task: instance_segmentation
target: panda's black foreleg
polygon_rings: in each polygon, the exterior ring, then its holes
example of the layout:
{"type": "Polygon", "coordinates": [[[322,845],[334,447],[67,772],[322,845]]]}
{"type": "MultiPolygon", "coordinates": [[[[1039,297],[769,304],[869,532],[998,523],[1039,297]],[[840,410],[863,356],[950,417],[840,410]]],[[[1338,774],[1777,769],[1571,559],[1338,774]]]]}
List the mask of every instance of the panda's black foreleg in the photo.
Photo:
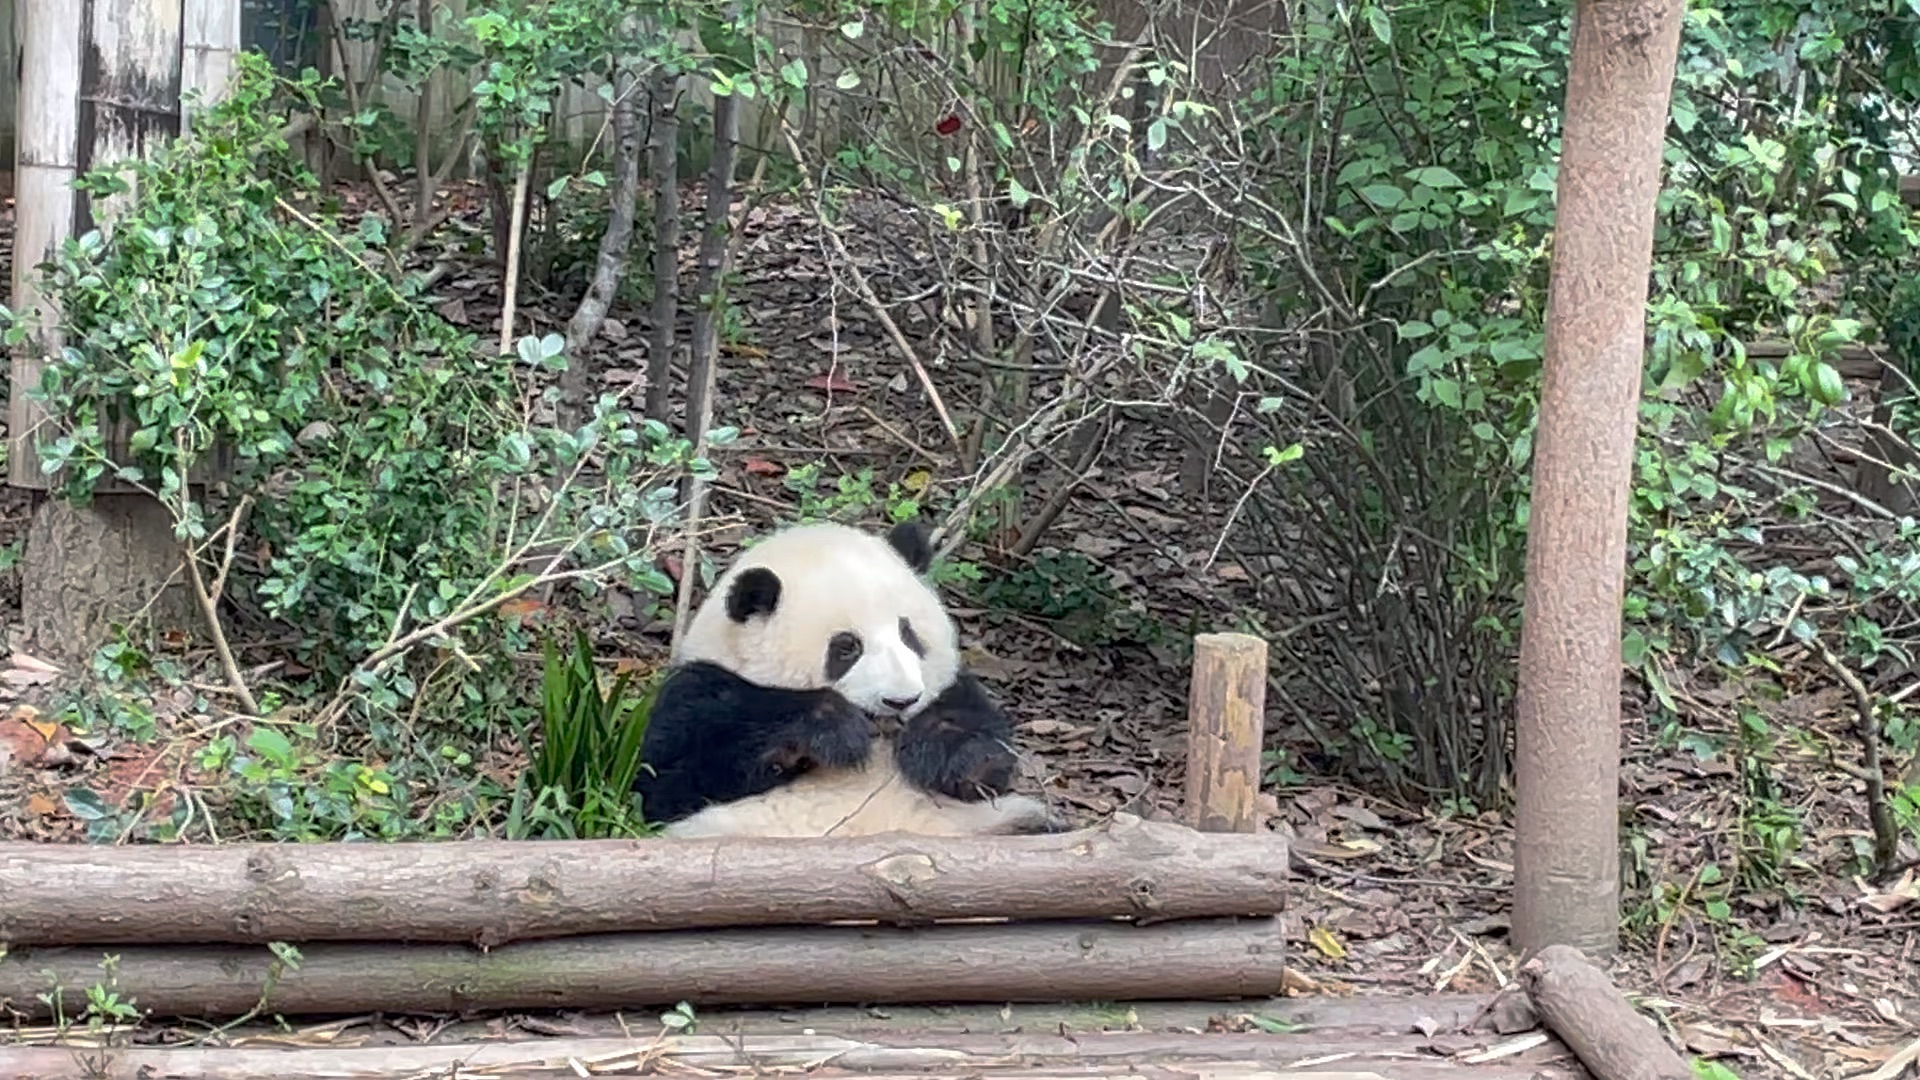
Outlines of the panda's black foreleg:
{"type": "Polygon", "coordinates": [[[896,742],[895,759],[904,776],[918,788],[964,801],[977,801],[1009,793],[1018,774],[1018,759],[1012,747],[1012,721],[992,700],[981,681],[963,669],[951,686],[908,723],[896,742]]]}
{"type": "Polygon", "coordinates": [[[641,811],[650,822],[665,823],[689,816],[707,805],[730,802],[768,791],[817,766],[861,766],[871,753],[872,721],[864,712],[833,690],[792,690],[763,687],[713,664],[693,663],[675,669],[663,684],[653,706],[641,750],[643,765],[633,787],[641,796],[641,811]]]}

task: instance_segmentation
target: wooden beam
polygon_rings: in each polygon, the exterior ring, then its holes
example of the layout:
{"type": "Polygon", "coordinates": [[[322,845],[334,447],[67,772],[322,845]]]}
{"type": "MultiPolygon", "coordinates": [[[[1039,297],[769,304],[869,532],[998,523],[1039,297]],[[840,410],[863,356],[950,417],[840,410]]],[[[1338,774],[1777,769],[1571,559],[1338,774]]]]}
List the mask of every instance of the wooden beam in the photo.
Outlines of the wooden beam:
{"type": "Polygon", "coordinates": [[[520,942],[486,951],[456,944],[321,943],[300,945],[297,966],[283,966],[268,946],[79,946],[11,949],[0,961],[0,1005],[13,1012],[46,1018],[56,987],[66,1016],[85,1012],[89,988],[101,983],[151,1015],[229,1018],[247,1014],[334,1015],[362,1012],[464,1012],[537,1008],[582,1009],[726,1005],[1104,1001],[1173,997],[1220,999],[1280,994],[1285,930],[1277,917],[1160,922],[1150,926],[1090,921],[952,924],[911,929],[871,926],[764,927],[595,935],[520,942]],[[110,978],[100,967],[108,954],[116,957],[110,978]]]}
{"type": "Polygon", "coordinates": [[[893,835],[851,838],[600,841],[474,841],[377,844],[244,844],[209,847],[0,844],[0,942],[35,945],[307,942],[351,940],[460,942],[487,945],[576,934],[864,920],[924,924],[940,920],[994,918],[1132,918],[1147,921],[1210,916],[1271,914],[1284,910],[1285,837],[1279,835],[1207,836],[1181,826],[1124,815],[1095,828],[1050,836],[952,838],[893,835]]]}
{"type": "Polygon", "coordinates": [[[1511,1059],[1468,1066],[1436,1054],[1429,1037],[1415,1033],[1372,1035],[1119,1032],[1077,1037],[1047,1032],[945,1036],[911,1035],[859,1039],[800,1033],[739,1039],[699,1035],[673,1036],[638,1030],[627,1038],[494,1039],[481,1042],[377,1047],[0,1047],[0,1073],[12,1076],[84,1075],[106,1080],[165,1077],[171,1080],[278,1080],[283,1077],[325,1076],[337,1080],[393,1080],[423,1076],[514,1078],[649,1074],[806,1076],[818,1080],[904,1080],[913,1076],[991,1078],[1007,1080],[1309,1080],[1441,1080],[1450,1076],[1483,1080],[1566,1080],[1581,1074],[1551,1059],[1562,1049],[1552,1043],[1511,1059]]]}

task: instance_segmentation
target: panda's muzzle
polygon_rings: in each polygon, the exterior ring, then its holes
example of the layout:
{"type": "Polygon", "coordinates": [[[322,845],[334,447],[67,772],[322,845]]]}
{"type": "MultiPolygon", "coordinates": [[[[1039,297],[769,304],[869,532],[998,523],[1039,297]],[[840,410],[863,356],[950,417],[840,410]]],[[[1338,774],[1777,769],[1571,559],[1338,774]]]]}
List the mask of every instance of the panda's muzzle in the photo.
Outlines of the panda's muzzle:
{"type": "Polygon", "coordinates": [[[882,704],[896,713],[903,714],[918,702],[920,698],[916,697],[882,698],[882,704]]]}

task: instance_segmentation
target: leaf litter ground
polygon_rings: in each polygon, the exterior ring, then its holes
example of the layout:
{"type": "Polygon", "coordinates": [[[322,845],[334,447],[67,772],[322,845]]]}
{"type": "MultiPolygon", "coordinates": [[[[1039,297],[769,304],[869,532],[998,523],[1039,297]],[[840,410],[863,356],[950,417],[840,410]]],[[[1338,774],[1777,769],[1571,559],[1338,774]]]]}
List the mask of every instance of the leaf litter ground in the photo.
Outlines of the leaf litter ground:
{"type": "MultiPolygon", "coordinates": [[[[1770,708],[1772,757],[1710,752],[1706,739],[1737,743],[1748,720],[1740,690],[1669,673],[1691,739],[1664,738],[1630,689],[1623,724],[1622,804],[1636,840],[1617,983],[1647,998],[1695,1053],[1718,1056],[1744,1076],[1891,1076],[1920,1033],[1920,889],[1913,878],[1878,888],[1845,872],[1866,837],[1860,783],[1833,760],[1858,766],[1849,701],[1807,657],[1783,654],[1793,692],[1770,708]],[[1749,875],[1737,889],[1711,890],[1702,880],[1709,865],[1749,875]],[[1799,838],[1775,853],[1754,850],[1766,836],[1799,838]]],[[[827,478],[871,468],[877,489],[927,473],[935,489],[955,477],[946,437],[917,384],[830,259],[806,206],[770,200],[749,215],[735,294],[746,334],[724,353],[716,422],[738,424],[745,436],[723,457],[714,508],[760,530],[796,511],[786,475],[819,462],[827,478]]],[[[1336,776],[1307,777],[1268,792],[1269,824],[1296,837],[1291,954],[1299,994],[1359,995],[1498,990],[1511,982],[1516,961],[1507,939],[1513,832],[1497,814],[1445,817],[1362,792],[1336,776]]],[[[974,663],[1018,719],[1021,745],[1046,791],[1086,819],[1117,810],[1170,816],[1182,785],[1187,670],[1178,650],[1156,641],[1089,642],[1045,618],[960,605],[956,609],[974,663]]],[[[1236,565],[1208,559],[1218,538],[1186,510],[1176,469],[1179,451],[1149,432],[1121,430],[1046,537],[1101,564],[1131,611],[1179,638],[1249,604],[1252,595],[1236,565]]],[[[0,682],[0,838],[84,842],[65,793],[81,786],[118,805],[134,791],[160,791],[163,802],[200,781],[192,754],[220,724],[203,692],[219,681],[201,649],[187,654],[198,677],[148,703],[160,736],[144,744],[110,737],[79,741],[40,711],[55,673],[17,653],[0,682]]],[[[642,382],[646,356],[643,314],[619,303],[587,359],[608,389],[642,382]]],[[[922,292],[896,248],[879,249],[887,206],[865,200],[845,237],[882,296],[922,292]]],[[[499,282],[491,269],[465,269],[441,280],[442,312],[487,334],[498,314],[499,282]]],[[[667,628],[631,604],[604,639],[616,652],[657,664],[667,628]]],[[[571,299],[542,294],[536,281],[528,286],[519,333],[563,331],[571,299]]],[[[0,550],[18,556],[33,501],[26,491],[0,492],[0,550]]],[[[481,747],[480,769],[509,785],[524,758],[516,746],[481,747]]],[[[1303,731],[1293,724],[1269,733],[1294,764],[1316,760],[1303,731]]],[[[916,343],[926,338],[933,315],[905,306],[894,315],[916,343]]],[[[18,577],[9,558],[0,593],[10,623],[17,623],[18,577]]],[[[578,1024],[525,1016],[507,1023],[525,1030],[578,1024]]],[[[485,235],[471,213],[447,228],[485,235]]],[[[942,392],[957,390],[958,377],[935,366],[942,392]]],[[[0,233],[11,243],[11,201],[0,233]]],[[[444,1025],[406,1029],[423,1038],[444,1025]]]]}

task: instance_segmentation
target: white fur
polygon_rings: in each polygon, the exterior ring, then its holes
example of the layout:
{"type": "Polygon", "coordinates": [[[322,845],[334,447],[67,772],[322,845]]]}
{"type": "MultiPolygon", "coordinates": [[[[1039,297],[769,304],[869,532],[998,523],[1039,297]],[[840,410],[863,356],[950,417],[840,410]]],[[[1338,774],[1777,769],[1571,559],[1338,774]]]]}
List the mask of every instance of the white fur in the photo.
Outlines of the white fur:
{"type": "Polygon", "coordinates": [[[889,741],[876,740],[872,757],[866,769],[818,769],[774,790],[727,804],[711,806],[664,827],[661,834],[670,837],[772,836],[779,837],[863,836],[892,832],[940,836],[996,835],[1017,832],[1025,824],[1051,820],[1051,812],[1041,801],[1014,793],[989,801],[963,802],[914,789],[896,769],[889,741]]]}
{"type": "MultiPolygon", "coordinates": [[[[745,550],[718,580],[690,622],[675,652],[675,662],[710,661],[762,685],[790,689],[822,689],[827,642],[843,629],[857,632],[865,645],[861,658],[833,688],[868,712],[890,712],[886,699],[914,699],[901,715],[914,716],[956,680],[961,665],[956,627],[937,594],[882,536],[830,522],[788,528],[745,550]],[[783,586],[773,617],[736,624],[727,613],[727,596],[740,574],[751,567],[766,567],[779,577],[783,586]],[[897,622],[905,615],[925,653],[918,656],[901,638],[897,622]]],[[[704,809],[663,828],[664,835],[680,837],[869,835],[896,831],[927,835],[985,835],[1012,832],[1024,824],[1051,819],[1051,812],[1038,800],[1016,794],[970,804],[915,789],[896,768],[891,740],[877,737],[865,769],[816,769],[772,791],[704,809]]]]}
{"type": "Polygon", "coordinates": [[[887,699],[914,699],[900,714],[911,718],[956,679],[960,664],[956,628],[937,594],[882,537],[845,525],[822,523],[788,528],[745,550],[720,578],[690,622],[675,652],[676,662],[710,661],[760,685],[790,689],[817,689],[826,686],[824,667],[827,643],[839,631],[854,631],[864,640],[863,655],[833,688],[867,712],[888,712],[887,699]],[[774,618],[735,623],[728,615],[726,597],[741,573],[756,566],[771,569],[783,584],[774,618]],[[925,652],[917,656],[900,637],[898,622],[905,615],[925,652]]]}

